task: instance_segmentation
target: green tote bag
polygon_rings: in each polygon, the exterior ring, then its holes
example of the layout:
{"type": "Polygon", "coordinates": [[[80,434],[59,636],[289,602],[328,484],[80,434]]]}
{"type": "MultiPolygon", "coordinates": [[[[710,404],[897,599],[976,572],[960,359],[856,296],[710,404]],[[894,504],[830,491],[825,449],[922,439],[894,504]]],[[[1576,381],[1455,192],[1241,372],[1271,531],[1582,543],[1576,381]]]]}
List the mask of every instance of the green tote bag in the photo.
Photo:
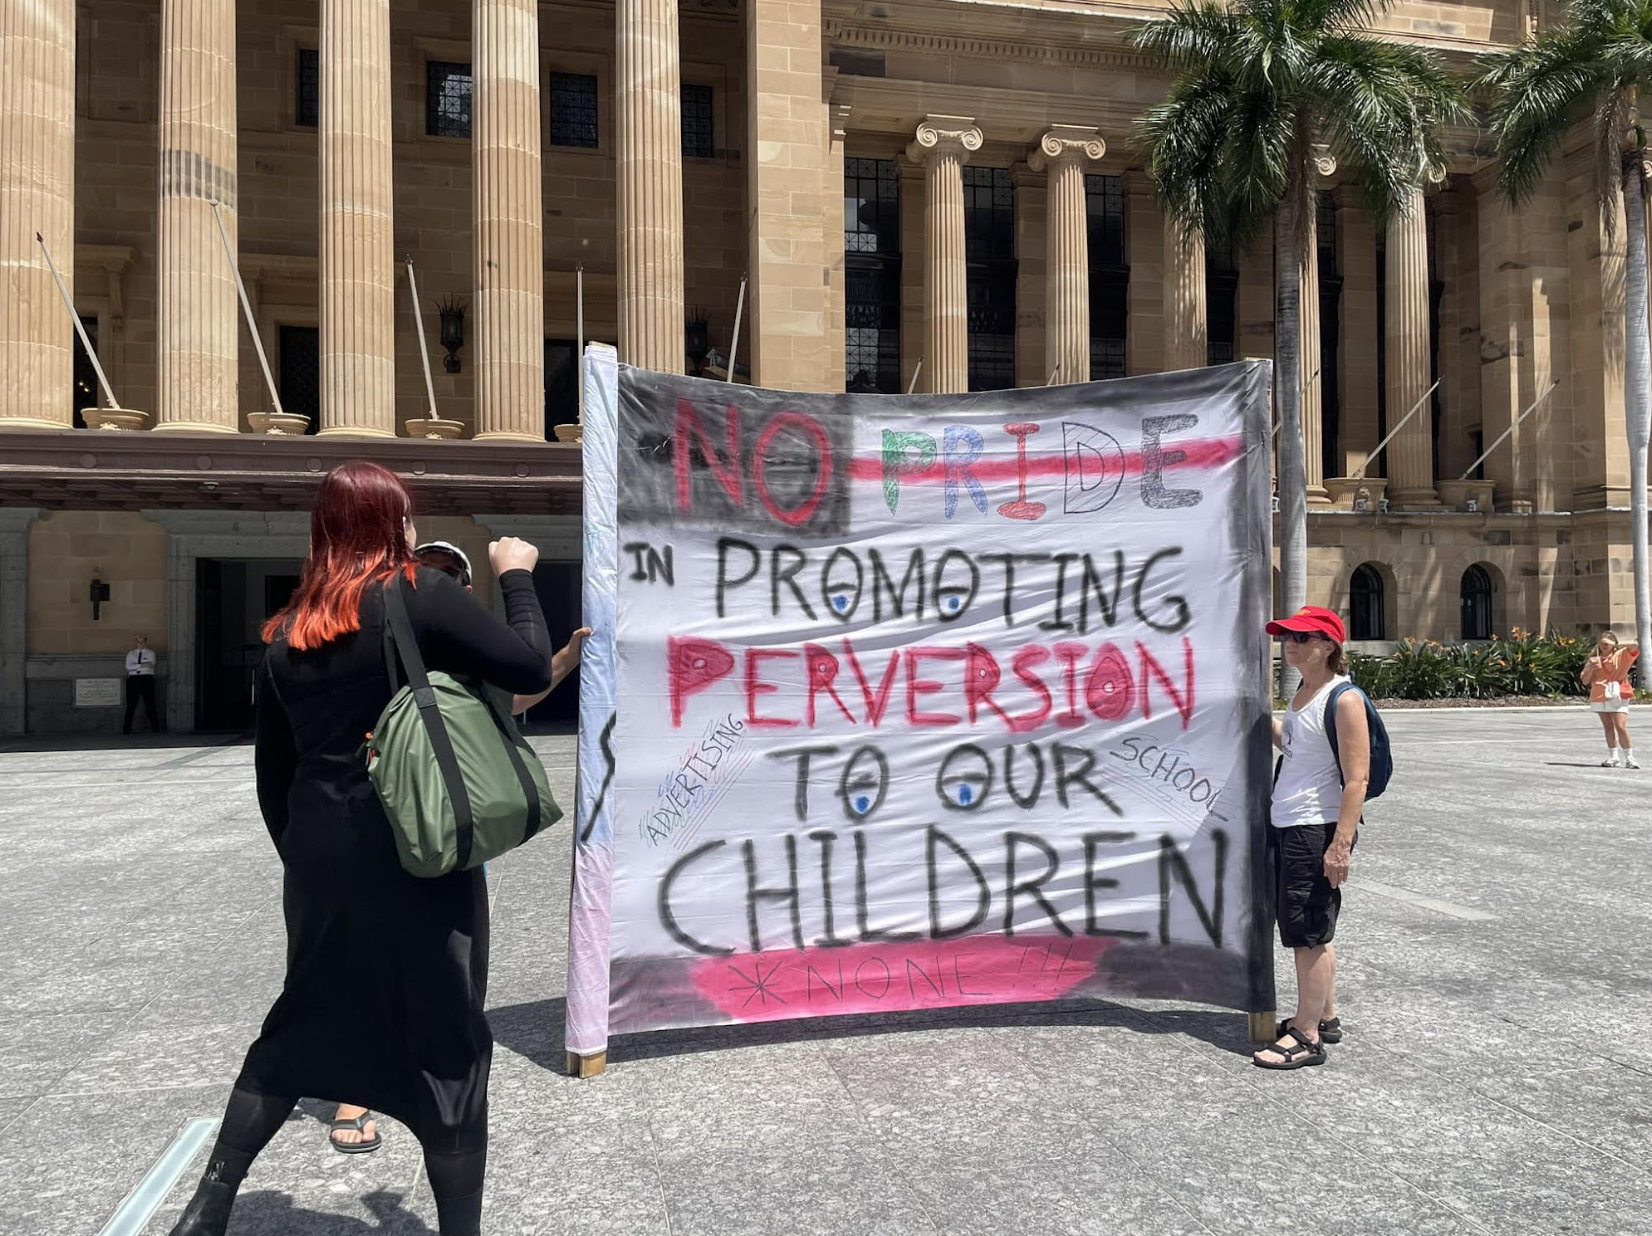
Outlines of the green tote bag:
{"type": "Polygon", "coordinates": [[[396,683],[395,664],[399,660],[407,678],[380,715],[368,743],[368,771],[391,824],[401,864],[413,876],[433,878],[479,866],[520,845],[562,818],[542,765],[492,688],[441,672],[426,673],[397,579],[393,577],[384,590],[388,666],[396,683]]]}

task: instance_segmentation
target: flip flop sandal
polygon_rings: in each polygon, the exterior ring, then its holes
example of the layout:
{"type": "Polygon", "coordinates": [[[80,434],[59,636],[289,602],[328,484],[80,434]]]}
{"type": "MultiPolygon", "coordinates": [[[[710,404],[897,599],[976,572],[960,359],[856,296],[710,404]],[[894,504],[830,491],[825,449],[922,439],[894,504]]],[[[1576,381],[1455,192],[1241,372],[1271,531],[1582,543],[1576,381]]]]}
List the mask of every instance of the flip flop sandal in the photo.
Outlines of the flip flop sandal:
{"type": "Polygon", "coordinates": [[[1322,1045],[1308,1040],[1293,1027],[1286,1029],[1280,1037],[1280,1042],[1265,1050],[1272,1050],[1285,1057],[1284,1061],[1274,1062],[1265,1061],[1253,1055],[1253,1064],[1257,1067],[1272,1070],[1282,1071],[1323,1064],[1328,1057],[1322,1045]]]}
{"type": "Polygon", "coordinates": [[[334,1135],[339,1132],[352,1130],[358,1133],[364,1133],[366,1124],[376,1119],[370,1110],[353,1119],[336,1119],[332,1121],[329,1141],[333,1149],[344,1154],[362,1154],[377,1150],[382,1144],[382,1136],[377,1130],[371,1139],[352,1144],[341,1143],[334,1135]]]}
{"type": "MultiPolygon", "coordinates": [[[[1333,1045],[1342,1042],[1343,1034],[1339,1016],[1319,1023],[1320,1039],[1322,1043],[1333,1045]]],[[[1288,1027],[1288,1023],[1284,1021],[1279,1021],[1276,1032],[1276,1039],[1283,1036],[1288,1027]]]]}

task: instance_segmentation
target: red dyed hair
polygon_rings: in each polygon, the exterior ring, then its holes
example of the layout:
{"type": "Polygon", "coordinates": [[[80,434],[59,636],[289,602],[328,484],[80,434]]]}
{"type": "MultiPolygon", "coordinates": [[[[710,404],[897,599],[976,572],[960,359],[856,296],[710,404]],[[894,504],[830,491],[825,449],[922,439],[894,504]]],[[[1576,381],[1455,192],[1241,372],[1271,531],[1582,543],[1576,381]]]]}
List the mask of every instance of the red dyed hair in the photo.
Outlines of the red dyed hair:
{"type": "Polygon", "coordinates": [[[343,634],[360,629],[360,601],[366,586],[403,570],[411,583],[414,569],[405,527],[413,512],[411,495],[396,474],[371,462],[352,461],[337,466],[325,475],[313,507],[309,548],[298,587],[287,605],[265,623],[261,633],[266,644],[282,636],[294,650],[314,649],[343,634]]]}

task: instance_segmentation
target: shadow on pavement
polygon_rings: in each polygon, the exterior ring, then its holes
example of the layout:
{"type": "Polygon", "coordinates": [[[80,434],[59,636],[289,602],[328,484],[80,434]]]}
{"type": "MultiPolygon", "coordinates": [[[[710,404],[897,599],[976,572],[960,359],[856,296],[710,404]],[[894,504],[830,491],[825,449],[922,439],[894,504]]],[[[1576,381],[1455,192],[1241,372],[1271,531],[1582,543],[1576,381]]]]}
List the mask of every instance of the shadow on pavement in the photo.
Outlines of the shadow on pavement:
{"type": "Polygon", "coordinates": [[[361,1199],[372,1215],[372,1221],[328,1214],[295,1206],[288,1195],[269,1191],[244,1193],[237,1201],[230,1224],[232,1236],[394,1236],[436,1236],[435,1231],[422,1219],[404,1207],[402,1195],[380,1190],[361,1199]]]}
{"type": "MultiPolygon", "coordinates": [[[[1227,1052],[1248,1057],[1256,1048],[1248,1038],[1248,1021],[1244,1013],[1210,1009],[1138,1010],[1106,1002],[1068,1002],[1059,1003],[1011,1004],[874,1015],[833,1017],[673,1030],[614,1036],[610,1042],[610,1060],[617,1063],[685,1055],[731,1048],[843,1039],[948,1028],[1113,1027],[1145,1034],[1184,1034],[1227,1052]]],[[[490,1009],[488,1015],[497,1042],[548,1071],[566,1072],[566,1053],[563,1035],[566,999],[556,998],[490,1009]]]]}
{"type": "Polygon", "coordinates": [[[65,735],[30,735],[0,740],[0,754],[47,754],[63,752],[122,751],[214,748],[251,743],[252,733],[228,732],[189,732],[183,733],[142,731],[131,735],[96,733],[65,735]]]}

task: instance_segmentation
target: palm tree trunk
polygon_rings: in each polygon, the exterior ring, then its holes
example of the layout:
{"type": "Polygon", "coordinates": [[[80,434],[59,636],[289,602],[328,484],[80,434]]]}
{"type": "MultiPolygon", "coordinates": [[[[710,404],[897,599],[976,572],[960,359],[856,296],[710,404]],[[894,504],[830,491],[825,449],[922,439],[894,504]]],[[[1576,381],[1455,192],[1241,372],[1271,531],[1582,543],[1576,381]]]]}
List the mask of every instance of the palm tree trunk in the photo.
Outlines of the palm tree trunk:
{"type": "MultiPolygon", "coordinates": [[[[1652,429],[1652,342],[1649,338],[1648,277],[1644,186],[1642,164],[1646,152],[1636,149],[1625,158],[1623,181],[1627,234],[1626,325],[1626,423],[1630,454],[1631,541],[1635,603],[1635,631],[1642,656],[1652,653],[1652,587],[1649,583],[1648,510],[1648,444],[1652,429]]],[[[1648,682],[1646,669],[1638,675],[1643,686],[1648,682]]]]}
{"type": "MultiPolygon", "coordinates": [[[[1281,575],[1285,614],[1294,613],[1306,603],[1306,486],[1301,411],[1300,330],[1301,262],[1296,195],[1288,192],[1276,215],[1275,234],[1276,297],[1274,387],[1280,419],[1280,435],[1277,447],[1277,477],[1281,511],[1281,575]]],[[[1280,691],[1287,700],[1295,690],[1300,677],[1281,660],[1280,691]]]]}

